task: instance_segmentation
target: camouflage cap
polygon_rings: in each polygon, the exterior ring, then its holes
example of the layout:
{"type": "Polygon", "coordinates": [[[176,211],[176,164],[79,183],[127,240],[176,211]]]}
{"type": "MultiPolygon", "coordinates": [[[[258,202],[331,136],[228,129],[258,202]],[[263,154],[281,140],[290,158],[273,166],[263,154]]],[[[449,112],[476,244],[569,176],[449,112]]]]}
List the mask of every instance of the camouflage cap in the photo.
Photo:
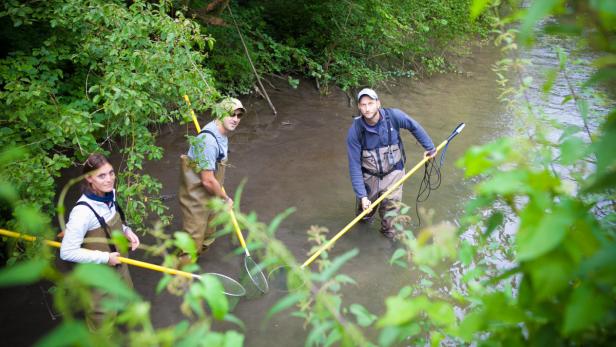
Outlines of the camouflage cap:
{"type": "Polygon", "coordinates": [[[241,110],[244,114],[246,111],[242,104],[240,100],[230,97],[228,97],[224,99],[219,103],[219,106],[229,114],[233,114],[234,111],[238,109],[242,109],[241,110]]]}

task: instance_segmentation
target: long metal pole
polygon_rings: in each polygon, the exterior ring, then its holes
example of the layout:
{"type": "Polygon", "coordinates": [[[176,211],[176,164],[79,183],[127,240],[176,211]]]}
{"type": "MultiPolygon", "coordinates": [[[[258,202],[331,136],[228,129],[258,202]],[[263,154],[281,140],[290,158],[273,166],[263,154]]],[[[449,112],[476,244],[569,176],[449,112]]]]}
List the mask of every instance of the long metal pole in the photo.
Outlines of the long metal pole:
{"type": "MultiPolygon", "coordinates": [[[[118,258],[120,262],[130,265],[148,269],[173,275],[181,276],[189,278],[195,278],[199,279],[202,277],[199,275],[179,270],[145,262],[119,256],[118,258]]],[[[35,241],[37,238],[31,235],[20,233],[3,229],[0,229],[0,235],[2,235],[14,238],[27,240],[28,241],[35,241]]],[[[44,243],[48,245],[53,247],[60,248],[61,244],[60,242],[48,240],[43,240],[44,243]]]]}

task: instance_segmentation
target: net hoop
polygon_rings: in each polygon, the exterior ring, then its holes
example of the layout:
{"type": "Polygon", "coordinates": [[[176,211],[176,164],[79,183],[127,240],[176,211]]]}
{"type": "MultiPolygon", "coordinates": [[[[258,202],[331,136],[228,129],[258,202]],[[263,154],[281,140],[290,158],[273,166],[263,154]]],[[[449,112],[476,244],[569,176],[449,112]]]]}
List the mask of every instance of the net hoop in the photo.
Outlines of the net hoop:
{"type": "Polygon", "coordinates": [[[269,285],[267,280],[259,265],[249,256],[244,256],[244,267],[251,281],[257,288],[260,292],[266,294],[269,290],[269,285]]]}

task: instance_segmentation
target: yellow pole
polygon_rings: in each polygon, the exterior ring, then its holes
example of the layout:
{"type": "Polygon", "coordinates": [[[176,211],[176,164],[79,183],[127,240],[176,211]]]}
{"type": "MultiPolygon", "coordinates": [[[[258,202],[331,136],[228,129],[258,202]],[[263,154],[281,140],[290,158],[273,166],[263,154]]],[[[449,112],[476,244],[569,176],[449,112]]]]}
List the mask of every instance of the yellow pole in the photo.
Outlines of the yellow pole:
{"type": "Polygon", "coordinates": [[[201,129],[195,114],[191,106],[191,103],[189,99],[188,95],[184,95],[184,99],[188,105],[189,107],[190,113],[192,117],[192,119],[195,125],[198,134],[199,133],[201,132],[201,129]]]}
{"type": "MultiPolygon", "coordinates": [[[[230,214],[234,228],[236,234],[240,242],[240,243],[244,250],[246,254],[246,256],[250,256],[249,250],[248,249],[244,238],[239,226],[239,224],[235,215],[233,208],[231,206],[230,210],[230,214]]],[[[224,187],[221,187],[223,191],[226,194],[224,187]]]]}
{"type": "MultiPolygon", "coordinates": [[[[135,266],[152,270],[165,273],[172,275],[176,275],[185,277],[190,278],[201,278],[201,275],[194,274],[187,272],[157,265],[120,256],[118,258],[120,262],[135,266]]],[[[0,229],[0,235],[2,235],[14,238],[23,239],[29,241],[35,241],[36,237],[29,235],[3,229],[0,229]]],[[[61,244],[60,242],[48,240],[43,240],[45,244],[53,247],[60,248],[61,244]]]]}
{"type": "MultiPolygon", "coordinates": [[[[348,224],[329,241],[319,249],[301,265],[301,269],[312,263],[321,253],[332,245],[358,222],[369,213],[381,202],[386,198],[401,185],[419,169],[431,158],[424,158],[418,163],[401,179],[392,186],[366,209],[348,224]]],[[[435,155],[451,140],[449,139],[442,142],[436,149],[435,155]]]]}

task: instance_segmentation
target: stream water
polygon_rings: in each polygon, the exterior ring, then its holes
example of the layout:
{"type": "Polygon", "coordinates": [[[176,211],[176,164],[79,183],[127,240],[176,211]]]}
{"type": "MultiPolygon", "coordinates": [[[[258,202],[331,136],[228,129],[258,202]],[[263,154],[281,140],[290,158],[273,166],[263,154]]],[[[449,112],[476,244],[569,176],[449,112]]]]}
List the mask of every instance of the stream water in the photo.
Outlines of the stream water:
{"type": "MultiPolygon", "coordinates": [[[[251,99],[243,100],[248,111],[237,131],[230,138],[230,160],[231,168],[227,169],[226,188],[232,192],[243,179],[247,179],[240,206],[243,212],[255,211],[261,220],[267,222],[288,207],[294,207],[298,210],[283,222],[277,235],[302,263],[307,257],[310,246],[306,232],[313,224],[330,229],[329,238],[354,218],[354,195],[349,181],[346,151],[346,135],[356,110],[343,92],[335,91],[327,96],[321,96],[311,82],[303,82],[296,91],[283,85],[279,90],[269,90],[270,96],[279,113],[275,118],[264,101],[251,99]]],[[[461,64],[461,72],[441,75],[421,81],[410,81],[377,89],[384,107],[400,108],[421,123],[436,144],[442,142],[461,121],[468,125],[449,147],[444,167],[442,185],[422,206],[435,211],[434,222],[446,220],[453,221],[459,216],[463,205],[470,195],[469,184],[464,181],[462,171],[453,164],[470,146],[481,144],[509,132],[508,122],[497,99],[498,92],[491,66],[498,58],[498,50],[484,46],[461,64]]],[[[358,285],[344,287],[343,296],[344,304],[359,303],[375,314],[384,313],[384,298],[395,293],[415,275],[387,262],[396,248],[378,232],[378,223],[356,226],[337,242],[330,255],[334,257],[354,248],[360,253],[340,270],[355,279],[358,285]]],[[[283,294],[273,291],[254,300],[241,300],[232,312],[246,323],[246,346],[302,346],[306,335],[302,320],[284,315],[274,316],[268,324],[262,324],[268,310],[283,294]]],[[[186,151],[185,134],[193,134],[192,124],[175,127],[161,137],[159,143],[165,150],[165,160],[146,166],[145,170],[163,182],[163,194],[176,194],[178,187],[179,155],[186,151]]],[[[132,271],[138,292],[153,301],[152,312],[155,324],[160,327],[176,323],[183,318],[178,306],[179,300],[167,294],[154,295],[153,289],[160,275],[137,269],[132,271]]],[[[198,262],[205,271],[222,273],[238,278],[242,264],[242,256],[231,255],[233,248],[230,235],[218,240],[198,262]]],[[[422,149],[407,131],[403,135],[409,168],[421,159],[422,149]]],[[[422,170],[404,185],[404,202],[413,207],[421,176],[422,170]]],[[[171,213],[176,217],[171,230],[179,230],[181,226],[177,198],[168,201],[171,213]]]]}
{"type": "MultiPolygon", "coordinates": [[[[296,90],[272,77],[277,89],[267,88],[279,115],[273,116],[266,102],[261,99],[247,98],[242,100],[248,111],[237,130],[230,138],[230,166],[227,170],[225,186],[232,194],[242,180],[247,179],[239,208],[244,212],[255,211],[261,221],[267,222],[289,207],[295,207],[297,211],[283,222],[277,235],[302,263],[308,256],[309,245],[306,232],[313,224],[327,228],[331,237],[354,218],[354,196],[349,179],[346,152],[346,134],[357,109],[342,91],[334,90],[327,96],[321,96],[311,81],[303,81],[296,90]]],[[[442,185],[421,206],[434,211],[434,222],[456,220],[461,215],[464,204],[471,196],[471,182],[464,181],[463,172],[453,164],[469,148],[512,133],[511,119],[497,99],[499,92],[490,66],[499,59],[499,49],[488,46],[474,49],[473,55],[461,61],[459,72],[440,75],[420,81],[405,81],[392,85],[376,87],[384,107],[400,108],[421,123],[437,145],[462,121],[468,125],[449,147],[442,171],[442,185]]],[[[388,264],[395,247],[378,232],[378,223],[356,226],[338,241],[329,254],[333,257],[355,248],[360,252],[340,270],[354,279],[358,284],[343,287],[343,304],[359,303],[375,314],[383,314],[385,298],[394,294],[415,276],[413,272],[388,264]]],[[[245,323],[245,346],[303,346],[307,334],[301,319],[278,314],[265,324],[264,319],[267,312],[284,294],[272,291],[266,295],[252,299],[241,299],[232,312],[245,323]]],[[[2,301],[4,307],[0,326],[11,331],[11,345],[29,345],[56,323],[48,323],[49,316],[37,287],[31,287],[24,300],[12,300],[18,292],[3,290],[2,301]],[[30,324],[35,324],[38,334],[28,333],[30,324]]],[[[145,164],[144,170],[163,182],[163,195],[176,196],[179,183],[179,156],[187,151],[186,134],[195,134],[192,124],[176,125],[165,128],[157,143],[165,149],[164,160],[145,164]]],[[[131,272],[137,292],[152,303],[152,318],[156,327],[165,327],[186,319],[180,310],[180,299],[168,293],[156,294],[155,289],[161,274],[132,267],[131,272]]],[[[238,279],[241,270],[243,255],[233,255],[232,234],[218,239],[198,261],[204,272],[219,272],[238,279]]],[[[409,168],[421,159],[422,149],[406,131],[403,135],[409,168]]],[[[544,101],[566,122],[576,122],[574,106],[560,105],[562,98],[544,101]]],[[[405,183],[403,201],[413,208],[422,172],[418,173],[405,183]]],[[[555,56],[550,42],[538,45],[529,52],[531,58],[550,64],[549,56],[555,56]]],[[[181,219],[177,198],[166,200],[174,220],[168,231],[181,230],[181,219]]],[[[214,329],[240,328],[231,324],[216,322],[214,329]]],[[[138,252],[132,257],[154,262],[161,262],[138,252]]],[[[376,332],[369,332],[370,337],[376,337],[376,332]]],[[[573,76],[579,81],[585,76],[573,76]]]]}

